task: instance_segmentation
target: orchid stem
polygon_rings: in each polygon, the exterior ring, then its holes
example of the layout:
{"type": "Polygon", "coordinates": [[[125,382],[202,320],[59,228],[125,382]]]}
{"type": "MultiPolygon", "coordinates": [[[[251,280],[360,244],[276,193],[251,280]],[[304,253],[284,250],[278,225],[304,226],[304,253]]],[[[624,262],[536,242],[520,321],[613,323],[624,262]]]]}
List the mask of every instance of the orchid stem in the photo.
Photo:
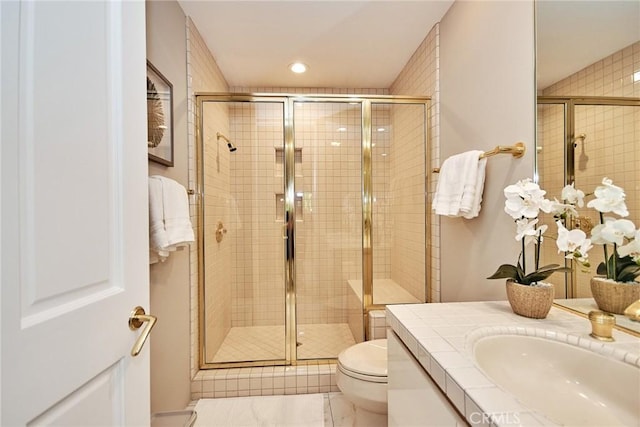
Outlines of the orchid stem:
{"type": "Polygon", "coordinates": [[[525,276],[526,274],[526,264],[525,245],[525,241],[524,236],[522,240],[521,239],[522,247],[522,267],[524,274],[525,276]]]}
{"type": "MultiPolygon", "coordinates": [[[[609,261],[607,245],[603,244],[604,255],[606,270],[607,274],[607,278],[613,278],[613,276],[611,276],[609,265],[609,261]]],[[[600,219],[600,223],[604,225],[604,216],[602,212],[599,213],[600,219]]]]}
{"type": "Polygon", "coordinates": [[[616,264],[617,258],[617,244],[614,243],[614,248],[612,256],[612,268],[613,272],[612,277],[614,281],[617,281],[617,268],[616,264]]]}
{"type": "Polygon", "coordinates": [[[538,234],[537,241],[537,245],[535,259],[535,270],[537,271],[539,268],[540,253],[541,249],[540,250],[542,236],[542,232],[539,232],[538,234]]]}

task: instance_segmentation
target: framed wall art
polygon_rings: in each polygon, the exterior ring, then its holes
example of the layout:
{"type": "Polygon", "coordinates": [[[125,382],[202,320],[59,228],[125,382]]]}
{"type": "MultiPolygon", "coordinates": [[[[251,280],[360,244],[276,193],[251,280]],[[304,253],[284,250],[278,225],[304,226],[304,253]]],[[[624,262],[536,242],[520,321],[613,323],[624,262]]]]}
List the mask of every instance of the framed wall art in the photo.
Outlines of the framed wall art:
{"type": "Polygon", "coordinates": [[[149,160],[168,166],[174,166],[173,151],[173,88],[171,83],[147,60],[147,114],[148,136],[148,156],[149,160]]]}

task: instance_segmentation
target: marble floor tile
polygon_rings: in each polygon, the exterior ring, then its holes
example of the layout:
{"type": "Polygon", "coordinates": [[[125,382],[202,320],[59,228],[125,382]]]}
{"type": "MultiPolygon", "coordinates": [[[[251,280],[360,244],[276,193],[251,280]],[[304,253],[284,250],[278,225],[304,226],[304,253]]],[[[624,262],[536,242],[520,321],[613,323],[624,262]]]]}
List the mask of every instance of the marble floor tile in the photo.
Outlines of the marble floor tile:
{"type": "Polygon", "coordinates": [[[321,427],[325,426],[324,413],[324,398],[322,394],[308,394],[304,395],[244,397],[215,399],[200,399],[195,407],[197,417],[194,427],[247,427],[251,426],[296,427],[321,427]]]}

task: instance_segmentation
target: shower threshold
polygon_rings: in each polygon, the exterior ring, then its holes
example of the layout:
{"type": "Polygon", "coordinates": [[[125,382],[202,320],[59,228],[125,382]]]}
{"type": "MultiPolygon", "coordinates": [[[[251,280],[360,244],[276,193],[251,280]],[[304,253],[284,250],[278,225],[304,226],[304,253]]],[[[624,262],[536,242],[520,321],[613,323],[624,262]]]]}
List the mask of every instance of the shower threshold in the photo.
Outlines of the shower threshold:
{"type": "MultiPolygon", "coordinates": [[[[213,358],[209,363],[221,363],[277,360],[285,358],[284,349],[285,337],[284,326],[260,326],[232,327],[213,358]]],[[[336,358],[341,351],[356,343],[347,323],[335,324],[308,324],[298,325],[297,338],[297,359],[315,359],[336,358]]]]}

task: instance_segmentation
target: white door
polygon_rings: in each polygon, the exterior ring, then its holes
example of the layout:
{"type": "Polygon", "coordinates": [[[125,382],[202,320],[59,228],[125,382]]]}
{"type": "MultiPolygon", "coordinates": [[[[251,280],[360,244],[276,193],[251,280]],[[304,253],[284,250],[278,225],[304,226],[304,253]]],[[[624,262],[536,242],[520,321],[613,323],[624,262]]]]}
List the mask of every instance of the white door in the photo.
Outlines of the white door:
{"type": "Polygon", "coordinates": [[[1,149],[0,153],[1,215],[1,330],[1,426],[28,425],[149,425],[149,346],[134,358],[129,353],[140,332],[128,329],[128,315],[137,304],[148,310],[148,223],[147,207],[145,17],[144,2],[58,1],[4,1],[0,3],[1,33],[1,149]]]}

